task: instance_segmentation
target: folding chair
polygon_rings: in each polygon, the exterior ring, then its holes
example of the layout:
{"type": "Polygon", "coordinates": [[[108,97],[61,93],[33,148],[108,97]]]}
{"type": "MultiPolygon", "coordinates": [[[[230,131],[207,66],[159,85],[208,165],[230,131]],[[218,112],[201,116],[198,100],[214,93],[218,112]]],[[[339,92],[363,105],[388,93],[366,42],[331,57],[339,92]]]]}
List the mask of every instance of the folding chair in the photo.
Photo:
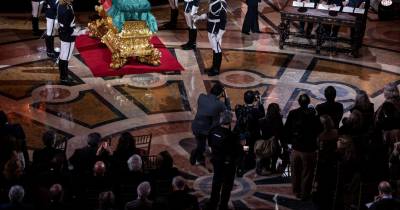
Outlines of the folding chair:
{"type": "Polygon", "coordinates": [[[152,134],[146,134],[148,135],[134,136],[133,137],[135,141],[136,145],[137,148],[145,150],[147,156],[150,155],[150,151],[152,136],[152,134]]]}

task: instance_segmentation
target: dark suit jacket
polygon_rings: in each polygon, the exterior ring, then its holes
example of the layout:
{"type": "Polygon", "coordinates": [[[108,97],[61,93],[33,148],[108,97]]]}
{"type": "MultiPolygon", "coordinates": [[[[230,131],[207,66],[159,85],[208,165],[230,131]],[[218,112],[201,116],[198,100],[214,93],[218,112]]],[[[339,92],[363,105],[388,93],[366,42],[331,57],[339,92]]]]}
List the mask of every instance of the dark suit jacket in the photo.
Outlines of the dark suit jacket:
{"type": "Polygon", "coordinates": [[[219,122],[220,113],[226,110],[227,110],[228,105],[229,107],[230,105],[229,99],[225,104],[216,97],[216,96],[212,94],[204,95],[206,94],[201,94],[198,99],[198,107],[197,112],[195,118],[192,123],[192,130],[194,134],[199,134],[208,135],[210,128],[218,124],[219,122]]]}
{"type": "Polygon", "coordinates": [[[33,154],[33,165],[35,170],[37,170],[37,172],[46,170],[50,168],[51,162],[55,155],[61,152],[61,151],[51,147],[46,147],[44,148],[39,150],[35,150],[33,154]]]}
{"type": "Polygon", "coordinates": [[[368,209],[377,210],[399,210],[400,208],[400,201],[396,199],[383,199],[373,203],[372,206],[368,209]]]}
{"type": "Polygon", "coordinates": [[[0,205],[0,210],[31,210],[34,209],[29,206],[22,204],[14,204],[10,203],[8,204],[0,205]]]}
{"type": "Polygon", "coordinates": [[[284,128],[287,136],[287,140],[291,143],[294,150],[302,152],[313,152],[317,150],[317,138],[322,130],[322,126],[319,119],[315,114],[314,110],[307,108],[296,108],[298,109],[291,110],[288,115],[284,128]]]}
{"type": "Polygon", "coordinates": [[[69,160],[72,165],[74,166],[74,170],[79,173],[84,173],[92,170],[93,167],[97,157],[96,156],[97,148],[95,147],[86,146],[86,147],[75,150],[74,154],[73,154],[69,160]]]}
{"type": "Polygon", "coordinates": [[[258,3],[262,1],[260,0],[246,0],[246,4],[249,6],[258,6],[258,3]]]}
{"type": "Polygon", "coordinates": [[[183,190],[179,190],[181,191],[176,191],[172,192],[168,198],[168,209],[171,210],[199,210],[199,205],[196,196],[190,194],[183,190]]]}
{"type": "Polygon", "coordinates": [[[125,210],[152,210],[153,202],[149,200],[145,199],[137,199],[130,202],[128,202],[125,206],[125,210]]]}
{"type": "Polygon", "coordinates": [[[320,116],[325,115],[325,114],[330,116],[334,123],[336,128],[339,128],[339,125],[343,115],[343,104],[342,104],[338,102],[331,103],[326,102],[319,104],[315,107],[319,117],[320,116]]]}

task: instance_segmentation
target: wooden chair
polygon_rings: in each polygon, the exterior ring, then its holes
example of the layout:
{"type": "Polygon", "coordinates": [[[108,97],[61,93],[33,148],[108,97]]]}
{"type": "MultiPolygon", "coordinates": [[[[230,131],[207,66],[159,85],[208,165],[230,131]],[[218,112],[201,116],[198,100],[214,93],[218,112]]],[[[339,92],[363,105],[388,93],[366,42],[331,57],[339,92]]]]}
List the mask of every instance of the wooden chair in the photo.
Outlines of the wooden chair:
{"type": "Polygon", "coordinates": [[[157,169],[159,165],[159,160],[157,156],[155,155],[150,155],[148,156],[143,156],[142,159],[144,172],[147,172],[151,170],[157,169]]]}
{"type": "Polygon", "coordinates": [[[68,146],[67,141],[68,139],[64,137],[56,136],[56,138],[55,138],[53,146],[54,148],[59,150],[63,152],[64,153],[65,153],[67,149],[67,144],[68,146]]]}
{"type": "Polygon", "coordinates": [[[137,148],[142,149],[145,151],[146,151],[146,155],[148,156],[150,155],[150,151],[152,136],[152,134],[146,134],[148,135],[133,136],[134,140],[135,140],[136,146],[137,148]]]}

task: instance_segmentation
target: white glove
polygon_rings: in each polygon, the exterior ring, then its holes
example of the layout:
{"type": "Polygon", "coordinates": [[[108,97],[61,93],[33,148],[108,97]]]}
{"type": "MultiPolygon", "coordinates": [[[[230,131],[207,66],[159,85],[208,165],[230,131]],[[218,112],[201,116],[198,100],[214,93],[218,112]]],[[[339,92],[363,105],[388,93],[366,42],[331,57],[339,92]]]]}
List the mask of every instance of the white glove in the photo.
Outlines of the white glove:
{"type": "Polygon", "coordinates": [[[194,15],[193,18],[194,22],[197,22],[199,20],[203,20],[207,18],[207,14],[205,13],[199,16],[200,15],[194,15]]]}
{"type": "Polygon", "coordinates": [[[87,34],[88,30],[87,28],[81,29],[83,28],[77,27],[76,27],[73,32],[72,35],[73,36],[78,36],[82,35],[87,34]]]}
{"type": "Polygon", "coordinates": [[[343,6],[347,6],[349,2],[349,0],[347,0],[343,2],[343,6]]]}
{"type": "Polygon", "coordinates": [[[198,10],[198,7],[194,6],[193,6],[191,10],[191,11],[190,15],[193,16],[196,14],[197,14],[198,10]]]}
{"type": "Polygon", "coordinates": [[[220,29],[218,32],[217,37],[216,37],[218,41],[221,40],[222,37],[225,32],[225,30],[220,29]]]}

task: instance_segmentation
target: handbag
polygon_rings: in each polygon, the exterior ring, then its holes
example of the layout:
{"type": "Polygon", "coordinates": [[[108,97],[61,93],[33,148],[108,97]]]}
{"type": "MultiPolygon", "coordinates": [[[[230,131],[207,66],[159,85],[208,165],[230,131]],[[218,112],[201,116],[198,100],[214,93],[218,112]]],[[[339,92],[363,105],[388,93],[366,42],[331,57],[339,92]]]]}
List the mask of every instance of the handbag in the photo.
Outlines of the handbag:
{"type": "Polygon", "coordinates": [[[261,139],[256,141],[254,147],[254,153],[255,153],[257,158],[267,158],[277,154],[279,150],[279,143],[275,136],[273,136],[267,140],[261,139]]]}

